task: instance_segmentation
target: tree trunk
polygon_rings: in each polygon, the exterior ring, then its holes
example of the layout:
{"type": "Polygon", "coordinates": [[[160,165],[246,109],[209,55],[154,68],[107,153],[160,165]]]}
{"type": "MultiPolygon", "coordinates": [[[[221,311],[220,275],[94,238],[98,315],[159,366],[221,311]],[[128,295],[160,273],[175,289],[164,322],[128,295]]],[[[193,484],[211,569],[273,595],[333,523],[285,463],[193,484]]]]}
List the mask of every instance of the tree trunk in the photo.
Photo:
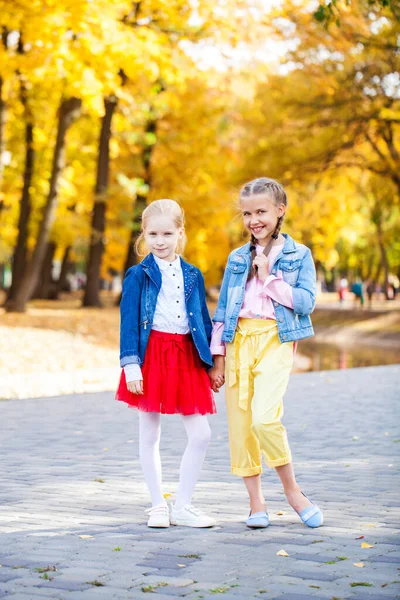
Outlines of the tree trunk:
{"type": "MultiPolygon", "coordinates": [[[[4,204],[1,192],[3,178],[4,168],[5,146],[5,127],[6,119],[7,105],[3,97],[4,78],[0,77],[0,212],[4,209],[4,204]]],[[[1,41],[6,51],[8,47],[8,31],[4,26],[1,35],[1,41]]]]}
{"type": "Polygon", "coordinates": [[[387,254],[384,242],[384,238],[382,228],[380,220],[377,224],[378,242],[381,254],[381,262],[384,274],[384,284],[383,288],[387,300],[388,298],[389,276],[389,263],[387,254]]]}
{"type": "Polygon", "coordinates": [[[105,113],[102,119],[102,123],[99,141],[99,146],[94,205],[92,217],[92,224],[91,239],[87,271],[87,282],[83,302],[83,306],[101,306],[100,295],[100,278],[101,262],[104,249],[105,216],[106,208],[106,196],[108,188],[109,170],[109,149],[111,133],[111,123],[114,112],[117,105],[117,98],[113,96],[104,99],[105,113]]]}
{"type": "Polygon", "coordinates": [[[58,198],[58,186],[60,174],[65,165],[65,142],[67,130],[75,120],[79,117],[81,105],[81,100],[73,97],[62,101],[58,113],[58,124],[56,144],[54,150],[52,171],[49,192],[40,224],[36,243],[31,260],[26,269],[21,283],[16,292],[14,304],[12,310],[16,312],[24,312],[26,309],[26,304],[33,292],[37,283],[43,261],[50,232],[55,216],[58,198]]]}
{"type": "Polygon", "coordinates": [[[50,299],[52,292],[52,287],[54,284],[52,276],[53,261],[56,249],[56,244],[52,242],[47,243],[45,255],[40,274],[36,288],[32,297],[36,299],[50,299]]]}
{"type": "Polygon", "coordinates": [[[65,289],[67,281],[67,277],[69,269],[70,269],[71,263],[69,259],[71,250],[71,246],[68,246],[65,250],[64,254],[60,273],[59,278],[55,286],[54,293],[52,299],[57,300],[61,292],[65,289]]]}
{"type": "Polygon", "coordinates": [[[2,77],[0,77],[0,213],[4,206],[1,191],[4,168],[4,157],[5,153],[4,134],[5,129],[6,109],[6,104],[3,98],[3,88],[4,82],[2,77]]]}
{"type": "Polygon", "coordinates": [[[23,180],[23,188],[21,198],[18,226],[18,234],[16,248],[15,246],[12,262],[12,282],[10,287],[5,305],[7,310],[12,310],[16,295],[16,291],[22,283],[23,274],[26,268],[27,260],[27,249],[28,227],[31,211],[31,197],[30,192],[33,175],[35,158],[34,141],[34,126],[31,112],[29,106],[26,85],[20,75],[20,99],[24,109],[25,119],[26,123],[25,128],[25,166],[23,180]]]}

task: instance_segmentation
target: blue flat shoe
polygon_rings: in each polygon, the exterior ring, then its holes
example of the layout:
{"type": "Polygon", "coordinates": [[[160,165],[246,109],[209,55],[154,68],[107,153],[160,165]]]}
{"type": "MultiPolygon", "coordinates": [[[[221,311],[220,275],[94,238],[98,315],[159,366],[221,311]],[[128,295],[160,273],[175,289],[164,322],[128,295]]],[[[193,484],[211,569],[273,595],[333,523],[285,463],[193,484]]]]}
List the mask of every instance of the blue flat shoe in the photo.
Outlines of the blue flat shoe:
{"type": "Polygon", "coordinates": [[[264,528],[268,527],[269,523],[269,517],[267,513],[265,512],[259,512],[252,514],[251,512],[250,514],[246,521],[246,525],[247,527],[255,529],[260,528],[264,528]]]}
{"type": "Polygon", "coordinates": [[[323,523],[323,514],[320,508],[315,504],[302,492],[303,496],[305,496],[312,504],[312,506],[307,507],[300,512],[302,513],[298,513],[300,518],[304,524],[311,528],[315,528],[320,527],[323,523]]]}

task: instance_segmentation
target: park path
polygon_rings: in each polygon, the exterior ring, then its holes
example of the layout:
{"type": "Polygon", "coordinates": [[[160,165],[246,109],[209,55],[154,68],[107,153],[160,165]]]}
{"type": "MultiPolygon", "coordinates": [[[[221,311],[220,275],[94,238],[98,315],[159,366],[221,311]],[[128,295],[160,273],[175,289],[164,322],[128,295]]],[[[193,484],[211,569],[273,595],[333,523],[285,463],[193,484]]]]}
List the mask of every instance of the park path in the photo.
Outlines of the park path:
{"type": "MultiPolygon", "coordinates": [[[[275,598],[288,600],[350,598],[356,600],[400,597],[399,488],[399,410],[400,366],[387,366],[343,371],[318,372],[293,375],[285,401],[285,420],[295,461],[297,475],[304,491],[319,503],[325,513],[325,526],[314,531],[305,527],[286,503],[275,473],[267,469],[263,476],[272,524],[267,530],[249,531],[243,523],[248,508],[242,481],[230,474],[223,394],[217,396],[219,413],[211,418],[213,438],[194,500],[195,504],[212,512],[219,525],[210,531],[173,527],[166,530],[147,530],[144,511],[149,506],[137,458],[137,415],[121,403],[115,402],[111,393],[104,393],[0,402],[0,597],[16,600],[42,600],[50,598],[68,600],[172,599],[181,597],[189,600],[275,598]],[[283,549],[289,556],[276,555],[283,549]]],[[[183,425],[177,417],[164,417],[162,443],[165,493],[175,493],[179,462],[185,443],[183,425]]]]}

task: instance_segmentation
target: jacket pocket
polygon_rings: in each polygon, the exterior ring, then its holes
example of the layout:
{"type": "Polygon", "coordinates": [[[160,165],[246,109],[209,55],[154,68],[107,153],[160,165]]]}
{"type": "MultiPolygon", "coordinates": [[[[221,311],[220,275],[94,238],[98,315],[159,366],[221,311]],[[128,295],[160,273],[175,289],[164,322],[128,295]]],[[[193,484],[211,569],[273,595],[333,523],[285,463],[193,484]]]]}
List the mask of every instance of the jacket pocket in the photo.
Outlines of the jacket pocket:
{"type": "Polygon", "coordinates": [[[293,286],[295,285],[299,276],[300,268],[302,260],[298,259],[299,260],[280,260],[278,268],[281,270],[284,281],[288,283],[293,286]]]}
{"type": "Polygon", "coordinates": [[[232,261],[228,263],[228,267],[231,273],[236,274],[242,274],[246,269],[246,263],[237,261],[232,261]]]}

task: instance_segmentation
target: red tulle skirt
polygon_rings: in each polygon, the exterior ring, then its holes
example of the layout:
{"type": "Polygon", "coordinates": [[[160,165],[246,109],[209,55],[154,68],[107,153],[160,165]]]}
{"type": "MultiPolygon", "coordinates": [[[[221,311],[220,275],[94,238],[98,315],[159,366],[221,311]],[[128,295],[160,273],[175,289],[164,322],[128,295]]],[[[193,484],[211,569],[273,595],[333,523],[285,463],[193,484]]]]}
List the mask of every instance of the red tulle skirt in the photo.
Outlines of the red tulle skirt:
{"type": "Polygon", "coordinates": [[[124,401],[131,407],[142,411],[166,414],[180,414],[185,415],[215,413],[216,409],[208,376],[199,356],[197,350],[190,334],[172,334],[152,330],[150,335],[142,370],[144,395],[137,395],[130,392],[127,388],[124,371],[122,371],[115,400],[124,401]]]}

